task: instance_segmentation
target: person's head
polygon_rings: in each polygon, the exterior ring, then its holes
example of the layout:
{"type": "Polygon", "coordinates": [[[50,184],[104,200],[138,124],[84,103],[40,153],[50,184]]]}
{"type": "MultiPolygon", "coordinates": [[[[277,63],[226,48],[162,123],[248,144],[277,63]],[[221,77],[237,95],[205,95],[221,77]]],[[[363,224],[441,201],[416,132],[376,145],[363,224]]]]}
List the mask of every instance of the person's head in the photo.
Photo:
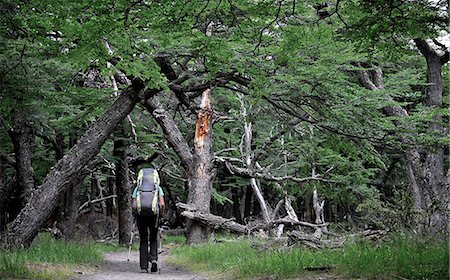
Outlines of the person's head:
{"type": "Polygon", "coordinates": [[[142,163],[138,165],[137,164],[137,168],[136,171],[139,172],[139,170],[147,168],[151,168],[156,169],[153,165],[154,164],[148,163],[144,162],[146,163],[142,163]]]}

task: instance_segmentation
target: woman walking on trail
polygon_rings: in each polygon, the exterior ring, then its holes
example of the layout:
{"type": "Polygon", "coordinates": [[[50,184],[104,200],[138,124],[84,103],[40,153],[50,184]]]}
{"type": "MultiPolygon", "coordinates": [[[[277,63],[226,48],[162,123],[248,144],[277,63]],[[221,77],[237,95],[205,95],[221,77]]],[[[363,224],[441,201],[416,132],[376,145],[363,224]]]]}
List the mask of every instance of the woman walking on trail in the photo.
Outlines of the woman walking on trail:
{"type": "Polygon", "coordinates": [[[137,181],[137,184],[132,195],[132,204],[133,212],[135,215],[140,238],[140,268],[146,272],[148,272],[148,264],[151,263],[151,272],[157,272],[158,270],[157,264],[158,256],[158,251],[157,236],[159,231],[158,226],[159,214],[163,212],[165,206],[163,189],[160,186],[160,181],[158,173],[154,168],[143,168],[139,170],[137,181]],[[150,243],[150,253],[149,250],[149,241],[150,243]]]}

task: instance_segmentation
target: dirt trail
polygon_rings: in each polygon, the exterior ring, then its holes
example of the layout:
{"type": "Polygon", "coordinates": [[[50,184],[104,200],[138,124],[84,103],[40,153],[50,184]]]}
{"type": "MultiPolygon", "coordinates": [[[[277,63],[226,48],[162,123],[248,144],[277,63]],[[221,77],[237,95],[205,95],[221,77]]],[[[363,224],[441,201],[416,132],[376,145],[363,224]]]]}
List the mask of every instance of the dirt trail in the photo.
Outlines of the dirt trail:
{"type": "Polygon", "coordinates": [[[127,262],[128,252],[116,252],[114,253],[105,253],[106,265],[101,271],[89,276],[82,276],[76,279],[87,280],[121,280],[128,279],[139,280],[143,279],[168,280],[170,279],[177,280],[185,279],[190,280],[206,280],[206,277],[195,275],[180,268],[167,264],[165,261],[166,256],[163,254],[159,256],[161,259],[161,269],[160,274],[156,273],[142,273],[139,266],[139,256],[138,252],[131,252],[130,261],[127,262]]]}

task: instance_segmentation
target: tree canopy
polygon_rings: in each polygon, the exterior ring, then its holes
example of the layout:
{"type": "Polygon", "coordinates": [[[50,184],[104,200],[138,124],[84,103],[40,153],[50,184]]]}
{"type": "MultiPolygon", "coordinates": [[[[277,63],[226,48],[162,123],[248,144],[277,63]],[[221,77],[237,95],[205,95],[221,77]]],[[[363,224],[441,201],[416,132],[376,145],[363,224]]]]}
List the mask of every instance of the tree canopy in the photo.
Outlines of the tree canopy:
{"type": "MultiPolygon", "coordinates": [[[[14,220],[6,220],[6,213],[14,218],[28,201],[23,195],[28,191],[38,193],[52,168],[76,143],[78,138],[104,114],[122,92],[145,96],[127,118],[121,121],[122,132],[106,137],[98,155],[79,170],[84,168],[104,186],[113,175],[111,171],[121,162],[114,150],[118,140],[128,140],[123,144],[130,163],[130,175],[142,158],[151,156],[169,190],[173,208],[178,201],[194,200],[192,191],[196,188],[192,166],[202,154],[196,150],[197,136],[195,127],[202,112],[211,112],[211,152],[210,189],[212,193],[211,212],[235,218],[241,223],[250,215],[259,216],[262,205],[251,201],[260,189],[271,212],[281,199],[292,198],[293,208],[303,219],[312,220],[311,195],[316,188],[326,201],[326,220],[340,222],[354,218],[362,224],[388,225],[390,221],[402,221],[398,226],[444,229],[443,224],[425,221],[422,216],[441,221],[448,198],[448,161],[444,159],[444,146],[448,144],[448,98],[441,93],[448,90],[448,75],[442,75],[442,65],[448,62],[448,1],[318,1],[173,1],[169,2],[109,0],[95,1],[21,1],[5,0],[0,7],[2,14],[0,36],[0,123],[2,200],[24,201],[17,209],[1,209],[1,229],[14,220]],[[204,109],[200,101],[207,89],[211,90],[211,109],[204,109]],[[432,179],[434,171],[442,175],[439,179],[432,179]],[[422,194],[422,203],[417,202],[417,193],[422,194]],[[28,156],[18,151],[29,151],[28,161],[23,160],[28,156]],[[433,186],[431,193],[425,190],[426,185],[433,186]],[[440,63],[432,69],[433,58],[440,63]],[[252,192],[250,178],[256,180],[252,192]],[[96,159],[99,164],[86,167],[96,159]]],[[[80,197],[95,196],[91,185],[80,182],[80,197]]]]}

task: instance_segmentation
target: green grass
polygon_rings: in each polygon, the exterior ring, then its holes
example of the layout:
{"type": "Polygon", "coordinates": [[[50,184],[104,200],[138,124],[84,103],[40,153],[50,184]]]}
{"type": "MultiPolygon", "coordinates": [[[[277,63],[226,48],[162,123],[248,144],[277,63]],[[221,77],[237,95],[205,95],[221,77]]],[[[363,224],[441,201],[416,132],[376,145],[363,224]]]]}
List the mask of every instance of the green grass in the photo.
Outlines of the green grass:
{"type": "Polygon", "coordinates": [[[218,243],[211,243],[195,246],[185,246],[174,249],[171,261],[198,272],[198,271],[226,274],[228,278],[251,278],[265,276],[271,276],[281,279],[292,277],[310,276],[311,272],[305,271],[305,267],[331,266],[335,268],[330,272],[346,279],[350,277],[369,279],[448,279],[448,250],[445,242],[420,241],[406,235],[395,235],[388,241],[377,246],[367,242],[354,243],[343,248],[334,250],[319,250],[315,251],[303,248],[297,248],[285,250],[279,249],[272,249],[265,251],[260,251],[252,245],[256,242],[265,242],[252,240],[241,240],[236,242],[218,243]]]}
{"type": "Polygon", "coordinates": [[[175,236],[174,234],[173,236],[169,235],[165,235],[163,238],[163,245],[172,243],[179,244],[185,244],[186,242],[186,237],[183,235],[175,236]]]}
{"type": "Polygon", "coordinates": [[[82,243],[68,242],[53,239],[49,234],[41,234],[35,241],[30,248],[11,251],[0,250],[0,279],[6,278],[35,279],[57,279],[67,278],[71,267],[78,265],[92,265],[99,264],[103,262],[102,252],[116,250],[118,248],[108,245],[102,244],[82,243]]]}

